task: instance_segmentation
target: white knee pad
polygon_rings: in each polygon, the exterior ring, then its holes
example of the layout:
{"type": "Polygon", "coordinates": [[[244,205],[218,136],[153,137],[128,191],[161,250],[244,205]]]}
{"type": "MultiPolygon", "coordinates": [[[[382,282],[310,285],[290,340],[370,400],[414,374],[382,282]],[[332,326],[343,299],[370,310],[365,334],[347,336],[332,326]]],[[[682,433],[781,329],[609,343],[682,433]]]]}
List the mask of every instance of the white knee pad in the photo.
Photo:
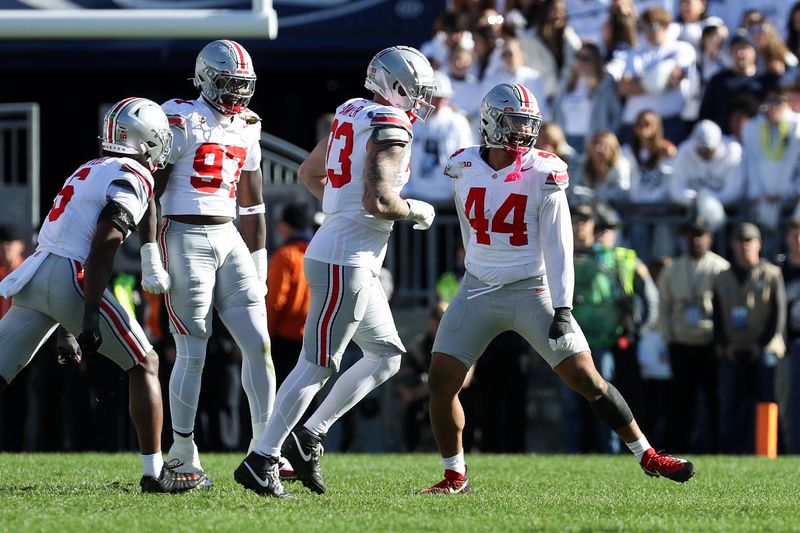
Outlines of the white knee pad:
{"type": "Polygon", "coordinates": [[[180,335],[174,335],[176,346],[176,360],[170,377],[169,388],[169,396],[172,424],[173,429],[182,433],[189,433],[193,432],[201,385],[202,373],[206,352],[207,339],[196,337],[180,335]]]}
{"type": "Polygon", "coordinates": [[[176,357],[175,368],[181,367],[192,373],[201,373],[204,365],[208,338],[180,335],[174,335],[176,350],[176,357]]]}

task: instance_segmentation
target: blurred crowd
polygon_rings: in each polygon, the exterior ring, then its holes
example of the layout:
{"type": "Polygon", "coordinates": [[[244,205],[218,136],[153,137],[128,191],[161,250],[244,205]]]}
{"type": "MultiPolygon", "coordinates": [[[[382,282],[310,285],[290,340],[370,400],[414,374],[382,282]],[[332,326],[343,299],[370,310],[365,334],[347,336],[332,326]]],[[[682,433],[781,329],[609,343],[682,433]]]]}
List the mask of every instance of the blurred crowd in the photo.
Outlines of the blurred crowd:
{"type": "MultiPolygon", "coordinates": [[[[623,393],[646,433],[675,453],[753,453],[755,403],[773,400],[780,405],[780,451],[795,454],[800,448],[800,365],[800,79],[800,2],[731,0],[522,0],[494,1],[456,0],[437,20],[430,40],[419,47],[437,69],[436,113],[427,121],[414,124],[410,180],[403,194],[431,201],[445,214],[452,205],[452,184],[442,171],[451,152],[480,141],[479,104],[487,89],[506,80],[524,84],[536,95],[544,121],[536,148],[557,154],[569,164],[576,275],[574,315],[586,333],[598,370],[623,393]]],[[[618,452],[621,444],[607,428],[596,426],[583,401],[560,384],[521,338],[508,332],[495,339],[472,372],[461,396],[468,414],[464,448],[492,452],[618,452]]],[[[0,450],[115,450],[135,448],[135,435],[127,415],[127,379],[105,358],[91,358],[78,367],[59,367],[52,338],[0,398],[0,450]]],[[[374,392],[332,429],[325,449],[365,451],[434,451],[427,415],[427,371],[437,324],[463,273],[463,266],[442,275],[437,287],[439,302],[428,311],[423,332],[403,339],[409,351],[399,374],[387,386],[374,392]]],[[[280,215],[280,246],[270,251],[268,313],[278,385],[297,361],[308,299],[301,258],[314,229],[308,206],[288,205],[280,215]]],[[[249,414],[240,383],[241,354],[218,319],[208,349],[196,430],[198,446],[210,450],[241,450],[247,447],[249,414]]],[[[137,277],[120,267],[111,289],[139,318],[162,360],[160,371],[165,390],[175,356],[162,299],[139,291],[137,277]]],[[[0,227],[0,279],[22,262],[27,239],[7,226],[0,227]]],[[[385,290],[391,295],[391,272],[384,272],[385,290]]],[[[358,357],[354,352],[342,360],[344,368],[358,357]]],[[[463,248],[441,252],[463,258],[463,248]]],[[[0,317],[9,305],[0,298],[0,317]]]]}

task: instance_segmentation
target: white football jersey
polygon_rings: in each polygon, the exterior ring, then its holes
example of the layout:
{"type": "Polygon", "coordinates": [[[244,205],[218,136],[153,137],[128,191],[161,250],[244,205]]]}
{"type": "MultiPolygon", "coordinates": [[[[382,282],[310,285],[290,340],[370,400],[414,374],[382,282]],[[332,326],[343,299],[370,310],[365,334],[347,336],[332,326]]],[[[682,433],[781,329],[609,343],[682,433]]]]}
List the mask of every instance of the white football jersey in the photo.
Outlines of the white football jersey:
{"type": "Polygon", "coordinates": [[[88,256],[100,213],[112,199],[129,211],[137,225],[144,215],[153,194],[153,179],[151,173],[143,166],[134,160],[126,157],[105,157],[88,162],[77,169],[65,182],[63,187],[56,197],[39,233],[37,249],[84,262],[88,256]]]}
{"type": "Polygon", "coordinates": [[[469,273],[490,285],[501,285],[540,275],[547,274],[554,307],[571,307],[574,279],[572,229],[565,191],[569,181],[566,163],[554,154],[533,149],[523,156],[520,171],[515,173],[515,163],[498,171],[491,168],[480,155],[481,146],[474,146],[458,151],[452,155],[444,172],[454,179],[454,195],[466,253],[465,266],[469,273]]]}
{"type": "Polygon", "coordinates": [[[167,115],[173,132],[173,144],[169,163],[173,165],[165,191],[159,199],[163,215],[195,215],[236,217],[236,187],[242,171],[259,170],[261,161],[260,138],[261,131],[260,123],[249,124],[239,116],[226,117],[216,112],[201,99],[193,100],[174,99],[163,104],[162,108],[167,115]]]}
{"type": "MultiPolygon", "coordinates": [[[[364,188],[363,174],[366,161],[367,144],[375,127],[400,127],[412,134],[412,125],[407,115],[402,110],[364,99],[351,99],[337,108],[328,142],[326,158],[327,181],[324,191],[323,202],[324,222],[313,238],[305,254],[309,258],[333,264],[368,267],[377,273],[381,268],[393,222],[374,217],[364,210],[362,203],[364,188]]],[[[399,193],[408,180],[411,142],[409,143],[400,165],[400,169],[394,181],[393,189],[399,193]]]]}

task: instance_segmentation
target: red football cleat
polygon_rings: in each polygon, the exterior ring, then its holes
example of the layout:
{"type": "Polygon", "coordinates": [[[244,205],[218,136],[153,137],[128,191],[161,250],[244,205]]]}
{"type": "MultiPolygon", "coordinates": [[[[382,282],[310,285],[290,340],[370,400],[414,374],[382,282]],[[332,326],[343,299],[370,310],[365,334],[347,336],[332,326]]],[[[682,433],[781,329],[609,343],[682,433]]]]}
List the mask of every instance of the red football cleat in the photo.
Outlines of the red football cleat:
{"type": "Polygon", "coordinates": [[[640,464],[645,474],[649,476],[656,477],[662,476],[677,482],[684,482],[690,479],[694,475],[695,469],[693,464],[687,460],[656,452],[653,448],[649,448],[642,457],[640,464]]]}
{"type": "Polygon", "coordinates": [[[445,494],[449,495],[458,494],[465,494],[471,492],[472,488],[469,479],[466,474],[461,474],[452,470],[445,470],[444,479],[440,482],[428,488],[419,490],[416,494],[445,494]]]}

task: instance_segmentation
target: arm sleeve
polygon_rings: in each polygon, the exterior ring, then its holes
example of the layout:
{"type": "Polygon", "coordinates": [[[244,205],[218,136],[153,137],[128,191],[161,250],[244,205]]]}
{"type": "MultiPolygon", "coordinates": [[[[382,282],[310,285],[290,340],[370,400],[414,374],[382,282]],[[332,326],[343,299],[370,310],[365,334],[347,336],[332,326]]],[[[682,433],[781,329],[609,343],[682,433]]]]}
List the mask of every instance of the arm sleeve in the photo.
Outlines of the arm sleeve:
{"type": "Polygon", "coordinates": [[[540,241],[552,300],[553,308],[564,307],[572,308],[574,286],[573,239],[569,209],[565,192],[560,190],[543,194],[539,210],[539,225],[540,241]]]}
{"type": "Polygon", "coordinates": [[[133,217],[137,225],[141,220],[148,206],[149,197],[140,187],[136,187],[128,181],[122,180],[118,180],[110,183],[106,196],[107,200],[115,202],[127,210],[133,217]]]}
{"type": "Polygon", "coordinates": [[[782,277],[776,277],[772,288],[773,296],[770,308],[770,313],[763,333],[759,340],[759,345],[763,347],[767,346],[774,337],[779,334],[783,334],[786,324],[787,307],[785,286],[782,277]]]}
{"type": "Polygon", "coordinates": [[[660,329],[666,343],[670,343],[673,337],[673,330],[671,321],[672,313],[672,307],[674,304],[674,297],[671,290],[670,277],[671,266],[667,266],[662,272],[658,279],[659,303],[659,310],[658,314],[660,329]]]}
{"type": "Polygon", "coordinates": [[[250,133],[252,137],[248,150],[246,159],[241,170],[252,171],[260,169],[261,163],[261,157],[260,138],[261,130],[260,125],[249,125],[246,130],[252,130],[250,133]]]}

